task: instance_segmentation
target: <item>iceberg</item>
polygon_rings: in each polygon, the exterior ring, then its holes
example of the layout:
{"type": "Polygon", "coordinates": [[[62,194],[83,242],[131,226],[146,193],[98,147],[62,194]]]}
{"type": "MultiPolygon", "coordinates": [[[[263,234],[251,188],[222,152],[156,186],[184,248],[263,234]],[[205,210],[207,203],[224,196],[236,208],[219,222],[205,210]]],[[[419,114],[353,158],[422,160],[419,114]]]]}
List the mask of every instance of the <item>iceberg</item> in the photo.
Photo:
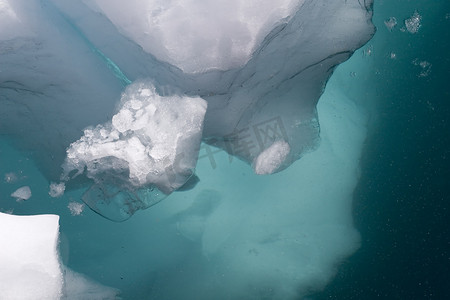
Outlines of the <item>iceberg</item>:
{"type": "Polygon", "coordinates": [[[3,1],[1,7],[2,25],[0,32],[0,90],[0,133],[8,134],[19,147],[33,150],[37,164],[51,182],[63,181],[68,189],[83,182],[74,175],[85,174],[84,186],[90,187],[84,198],[85,202],[97,212],[113,220],[125,220],[137,210],[149,207],[184,185],[193,174],[201,140],[208,144],[222,149],[253,166],[258,174],[278,173],[318,146],[320,129],[316,105],[328,79],[337,65],[346,60],[373,35],[371,1],[282,1],[276,5],[269,1],[247,2],[234,0],[230,2],[180,0],[171,5],[158,1],[134,1],[124,9],[120,3],[99,0],[79,1],[3,1]],[[172,139],[159,128],[169,128],[170,117],[164,120],[149,113],[148,97],[181,103],[187,98],[197,102],[197,107],[181,113],[185,108],[170,104],[178,113],[179,127],[173,128],[179,136],[188,136],[189,113],[196,110],[198,117],[194,141],[180,141],[175,148],[166,142],[172,139]],[[132,100],[133,86],[152,94],[132,100]],[[168,157],[143,152],[150,150],[171,153],[168,157]],[[131,134],[137,127],[141,129],[148,125],[147,133],[131,134]],[[272,159],[265,158],[270,152],[282,151],[272,159]],[[145,106],[143,110],[130,111],[132,105],[145,106]],[[161,127],[154,126],[158,119],[162,120],[161,127]],[[174,171],[174,163],[184,165],[174,171]],[[102,184],[98,178],[108,178],[102,184]]]}
{"type": "MultiPolygon", "coordinates": [[[[131,0],[125,5],[117,1],[95,0],[0,0],[0,135],[22,152],[12,151],[11,158],[27,154],[26,159],[17,159],[28,166],[17,181],[9,174],[20,174],[18,168],[1,170],[11,192],[24,184],[33,187],[33,201],[1,205],[17,214],[43,211],[60,215],[60,257],[66,266],[57,263],[59,285],[55,285],[56,297],[72,299],[113,299],[120,293],[126,299],[184,299],[188,297],[204,299],[298,299],[323,288],[333,276],[340,261],[358,248],[360,238],[352,223],[351,200],[358,176],[359,157],[366,133],[367,115],[341,90],[338,79],[328,81],[336,68],[373,36],[372,1],[347,0],[215,1],[177,0],[173,1],[131,0]],[[109,222],[96,214],[119,223],[109,222]]],[[[57,236],[57,222],[53,218],[52,239],[57,236]]]]}

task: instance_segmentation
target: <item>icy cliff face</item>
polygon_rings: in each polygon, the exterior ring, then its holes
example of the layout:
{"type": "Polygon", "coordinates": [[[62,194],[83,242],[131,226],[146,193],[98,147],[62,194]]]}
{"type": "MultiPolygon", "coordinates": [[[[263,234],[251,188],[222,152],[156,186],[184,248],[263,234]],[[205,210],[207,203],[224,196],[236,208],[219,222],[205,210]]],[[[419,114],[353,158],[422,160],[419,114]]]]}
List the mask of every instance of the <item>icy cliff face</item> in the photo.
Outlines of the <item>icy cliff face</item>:
{"type": "Polygon", "coordinates": [[[371,1],[345,0],[336,1],[316,0],[270,2],[266,1],[212,1],[200,2],[185,0],[171,2],[135,0],[123,6],[119,1],[88,0],[84,1],[12,1],[2,0],[0,8],[2,17],[0,31],[0,133],[12,134],[19,144],[37,151],[37,160],[50,180],[71,180],[74,174],[83,173],[95,183],[84,200],[99,213],[116,220],[127,219],[136,209],[148,207],[187,182],[192,174],[200,145],[199,133],[205,142],[220,148],[252,165],[257,173],[268,174],[283,170],[317,145],[319,138],[319,122],[316,111],[316,104],[334,67],[344,61],[370,38],[374,31],[371,21],[371,1]],[[147,82],[140,89],[153,91],[151,95],[137,99],[136,106],[148,108],[152,98],[171,106],[177,117],[152,114],[117,106],[126,85],[135,82],[147,82]],[[159,128],[165,127],[175,119],[179,125],[174,125],[175,135],[166,135],[159,128]],[[195,107],[183,113],[183,99],[197,99],[195,107]],[[176,156],[184,152],[186,165],[168,174],[178,162],[176,156]],[[158,149],[171,154],[166,158],[149,153],[158,149]],[[186,124],[194,122],[195,132],[186,131],[186,124]],[[171,139],[178,135],[186,140],[179,143],[171,139]],[[146,202],[149,194],[154,195],[154,200],[146,202]],[[60,177],[63,162],[66,173],[60,177]],[[105,177],[114,179],[98,184],[105,177]],[[177,178],[168,183],[168,175],[177,178]],[[137,125],[138,136],[129,133],[135,131],[137,125]],[[159,117],[162,123],[154,125],[159,117]],[[196,120],[191,120],[191,110],[196,120]]]}

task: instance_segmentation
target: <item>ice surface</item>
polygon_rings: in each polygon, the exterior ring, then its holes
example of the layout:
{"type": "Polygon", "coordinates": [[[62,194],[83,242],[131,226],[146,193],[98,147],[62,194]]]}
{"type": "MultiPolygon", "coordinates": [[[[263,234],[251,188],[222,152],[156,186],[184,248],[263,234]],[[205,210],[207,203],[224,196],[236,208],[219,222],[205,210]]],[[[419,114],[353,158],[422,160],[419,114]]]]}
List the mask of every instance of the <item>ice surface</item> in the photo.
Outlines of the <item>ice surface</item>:
{"type": "Polygon", "coordinates": [[[60,258],[58,253],[59,221],[59,215],[44,215],[18,216],[0,213],[0,299],[17,300],[39,299],[52,300],[64,299],[71,300],[77,300],[90,299],[94,300],[115,299],[118,294],[118,290],[103,286],[65,267],[60,265],[60,258]]]}
{"type": "Polygon", "coordinates": [[[19,188],[11,194],[11,197],[15,198],[17,201],[21,201],[28,200],[32,195],[31,190],[29,186],[24,186],[19,188]]]}
{"type": "Polygon", "coordinates": [[[422,17],[421,16],[416,10],[411,17],[407,19],[404,21],[407,31],[413,34],[417,33],[422,25],[421,24],[422,17]]]}
{"type": "Polygon", "coordinates": [[[345,60],[371,37],[374,31],[371,22],[371,1],[365,1],[363,6],[359,1],[301,1],[263,2],[257,5],[252,1],[218,2],[228,10],[211,9],[209,0],[204,6],[192,5],[180,8],[173,3],[147,2],[151,7],[135,6],[144,3],[136,0],[124,7],[104,1],[45,1],[18,1],[8,2],[8,9],[3,8],[2,13],[14,13],[16,19],[7,18],[4,22],[14,27],[18,21],[25,30],[1,30],[0,39],[2,71],[0,75],[2,97],[0,113],[1,131],[15,135],[17,144],[34,150],[39,165],[50,180],[59,181],[60,167],[65,158],[65,151],[69,145],[80,138],[84,129],[110,121],[124,86],[130,82],[146,78],[152,81],[159,94],[164,95],[166,90],[181,97],[203,97],[208,103],[204,127],[203,139],[210,144],[220,147],[251,164],[257,156],[280,137],[266,134],[274,126],[283,126],[283,138],[292,149],[283,163],[275,172],[283,169],[317,146],[319,129],[315,106],[326,82],[336,65],[345,60]],[[175,53],[185,51],[184,42],[189,42],[194,48],[188,51],[197,58],[185,61],[205,60],[190,74],[183,73],[170,59],[162,60],[157,52],[166,48],[175,53]],[[217,35],[224,34],[222,40],[240,38],[245,27],[249,28],[248,41],[243,52],[223,51],[223,46],[210,48],[196,38],[215,43],[217,35]],[[178,33],[171,31],[172,26],[185,29],[196,21],[209,34],[187,35],[180,38],[178,33]],[[178,16],[183,9],[188,13],[175,20],[166,20],[155,27],[150,22],[158,17],[178,16]],[[232,15],[239,19],[238,26],[222,26],[233,21],[232,15]],[[169,38],[154,42],[151,38],[167,34],[169,38]],[[212,56],[219,64],[205,68],[212,56]],[[207,13],[215,11],[225,14],[223,19],[207,13]],[[153,45],[160,50],[148,50],[145,45],[153,45]]]}
{"type": "Polygon", "coordinates": [[[0,213],[0,299],[59,299],[62,294],[62,288],[63,278],[60,267],[57,253],[58,239],[59,217],[55,215],[23,216],[16,216],[0,213]]]}
{"type": "Polygon", "coordinates": [[[153,185],[168,194],[182,186],[189,178],[193,174],[200,146],[204,115],[206,111],[206,103],[202,98],[180,97],[176,96],[162,97],[157,94],[153,86],[149,83],[135,83],[127,88],[122,98],[122,104],[119,112],[112,117],[112,122],[85,130],[82,138],[71,144],[67,151],[67,159],[64,165],[65,178],[73,171],[77,172],[76,176],[80,174],[86,170],[88,177],[98,181],[107,181],[108,171],[129,174],[126,178],[118,178],[116,183],[121,184],[120,180],[135,187],[153,185]],[[102,178],[96,178],[100,173],[102,178]]]}
{"type": "Polygon", "coordinates": [[[282,20],[291,17],[294,10],[303,4],[305,0],[279,0],[275,2],[270,0],[249,1],[233,0],[208,0],[204,1],[186,0],[178,0],[169,2],[157,0],[134,0],[127,3],[126,7],[118,1],[100,0],[90,0],[85,1],[94,9],[104,14],[110,19],[120,32],[131,39],[139,45],[147,52],[155,55],[157,59],[168,62],[178,67],[185,72],[199,72],[211,69],[219,69],[226,70],[244,65],[267,34],[282,20]]]}
{"type": "MultiPolygon", "coordinates": [[[[247,16],[234,26],[228,26],[234,19],[216,20],[228,25],[216,30],[219,23],[204,27],[190,37],[195,42],[183,53],[183,40],[160,40],[151,43],[153,37],[170,37],[176,22],[159,23],[170,28],[159,32],[146,24],[151,10],[136,6],[141,1],[132,1],[119,7],[119,1],[53,1],[15,0],[7,3],[16,18],[1,19],[0,36],[0,131],[14,137],[16,146],[34,150],[36,161],[49,182],[59,182],[63,163],[67,189],[62,199],[42,203],[49,210],[60,204],[66,224],[68,262],[91,277],[123,290],[127,299],[185,299],[193,295],[205,299],[295,299],[322,288],[332,277],[338,264],[358,247],[359,236],[352,223],[351,201],[358,174],[358,162],[365,135],[365,118],[355,105],[335,87],[316,112],[316,104],[336,66],[345,60],[373,34],[371,1],[343,0],[336,1],[314,0],[266,3],[280,6],[283,19],[270,18],[271,7],[252,7],[256,22],[247,16]],[[142,119],[158,112],[149,105],[176,98],[180,104],[185,100],[208,104],[203,121],[202,141],[222,149],[215,169],[208,168],[210,159],[200,160],[197,170],[200,181],[192,173],[195,162],[179,166],[182,159],[195,157],[201,143],[190,141],[178,148],[174,139],[157,139],[166,130],[181,133],[175,117],[161,118],[161,122],[174,121],[162,128],[155,125],[156,118],[142,119]],[[99,218],[79,202],[80,186],[85,190],[83,200],[95,211],[113,220],[123,221],[136,211],[156,203],[166,195],[159,190],[186,189],[181,193],[172,193],[171,198],[123,223],[115,224],[99,218]],[[240,51],[222,51],[228,47],[236,32],[240,51]],[[198,37],[211,32],[223,41],[198,41],[198,37]],[[235,156],[263,173],[277,173],[270,176],[258,176],[235,156]],[[162,178],[150,176],[149,165],[163,171],[162,178]],[[244,27],[250,28],[247,40],[243,39],[244,27]],[[153,158],[163,154],[169,156],[166,161],[153,158]],[[156,127],[157,131],[146,131],[148,124],[156,127]],[[180,65],[172,59],[181,53],[180,65]],[[197,55],[191,61],[182,55],[197,55]],[[165,149],[150,154],[153,147],[165,149]],[[150,95],[140,97],[139,89],[150,95]]],[[[81,299],[94,299],[86,285],[69,284],[85,280],[69,280],[71,274],[64,270],[66,281],[63,291],[71,291],[81,299]]],[[[153,2],[155,7],[171,9],[160,13],[176,15],[182,10],[193,12],[197,7],[172,7],[175,1],[153,2]]],[[[195,23],[194,17],[187,13],[179,18],[182,24],[195,23]]],[[[218,2],[218,6],[238,8],[236,2],[218,2]]],[[[199,24],[206,20],[196,16],[199,24]]],[[[234,11],[223,15],[234,17],[234,11]]]]}
{"type": "Polygon", "coordinates": [[[49,195],[52,197],[61,197],[64,193],[65,189],[65,185],[64,182],[59,183],[51,182],[49,188],[49,195]]]}
{"type": "Polygon", "coordinates": [[[84,197],[84,201],[99,213],[112,219],[119,221],[131,215],[135,209],[130,209],[131,204],[136,208],[146,208],[162,199],[158,193],[168,195],[184,185],[194,173],[199,151],[203,126],[203,120],[207,105],[205,101],[199,97],[159,96],[152,84],[148,82],[139,82],[129,85],[122,97],[122,103],[118,113],[112,117],[112,121],[84,131],[84,135],[77,141],[71,144],[67,151],[67,158],[63,166],[64,170],[63,179],[68,180],[84,173],[86,176],[94,181],[94,185],[84,197]],[[127,207],[127,211],[120,211],[125,217],[113,216],[98,204],[103,199],[107,202],[113,201],[118,203],[118,207],[127,207]],[[113,186],[133,195],[122,193],[117,197],[117,191],[110,193],[107,186],[113,186]],[[144,193],[143,197],[138,196],[136,190],[145,188],[153,193],[144,193]]]}
{"type": "MultiPolygon", "coordinates": [[[[278,140],[283,140],[290,150],[283,159],[264,172],[276,173],[286,168],[318,145],[320,128],[315,107],[327,80],[337,65],[345,60],[373,35],[371,1],[363,1],[287,0],[275,3],[270,1],[207,1],[200,4],[187,0],[171,2],[134,0],[125,6],[118,2],[97,0],[81,1],[56,1],[3,1],[0,10],[4,17],[0,31],[0,91],[0,131],[14,136],[17,146],[33,150],[38,165],[50,181],[59,182],[63,163],[65,181],[82,172],[92,182],[83,199],[91,208],[110,219],[125,220],[137,210],[151,206],[184,184],[193,173],[199,131],[206,143],[221,148],[251,165],[278,140]],[[204,99],[208,104],[202,129],[193,134],[193,141],[172,139],[174,133],[187,134],[170,120],[177,120],[172,116],[150,118],[152,105],[144,101],[143,108],[134,107],[139,103],[120,98],[144,83],[157,103],[160,96],[170,102],[191,99],[200,103],[204,99]],[[165,130],[174,126],[174,131],[164,139],[165,130]],[[124,86],[133,83],[124,93],[124,86]],[[158,118],[163,123],[155,127],[158,118]]],[[[75,186],[68,180],[67,187],[75,186]]]]}
{"type": "Polygon", "coordinates": [[[270,146],[265,150],[255,159],[253,167],[256,174],[270,174],[274,172],[283,162],[290,151],[289,145],[284,141],[276,141],[270,146]]]}
{"type": "Polygon", "coordinates": [[[75,202],[70,202],[68,205],[68,207],[70,211],[73,216],[77,216],[81,214],[83,212],[85,205],[83,203],[75,202]]]}
{"type": "Polygon", "coordinates": [[[120,221],[127,219],[136,211],[153,205],[175,190],[192,185],[193,172],[201,139],[254,166],[258,173],[275,173],[281,171],[318,146],[320,127],[315,106],[333,70],[373,35],[371,1],[346,0],[336,1],[317,0],[293,1],[206,1],[199,4],[193,1],[133,1],[124,5],[117,1],[88,0],[74,1],[2,0],[0,7],[1,18],[0,37],[0,134],[12,135],[17,146],[33,150],[35,160],[49,181],[65,181],[68,189],[81,185],[88,189],[82,198],[93,210],[113,220],[120,221]]]}

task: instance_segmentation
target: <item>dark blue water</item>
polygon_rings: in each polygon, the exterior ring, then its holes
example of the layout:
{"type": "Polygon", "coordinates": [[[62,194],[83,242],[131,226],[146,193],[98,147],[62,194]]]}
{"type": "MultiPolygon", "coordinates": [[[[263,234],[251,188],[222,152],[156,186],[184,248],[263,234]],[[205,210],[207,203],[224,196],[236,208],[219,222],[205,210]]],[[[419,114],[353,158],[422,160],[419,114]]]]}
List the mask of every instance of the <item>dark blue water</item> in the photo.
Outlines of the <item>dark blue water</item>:
{"type": "Polygon", "coordinates": [[[450,74],[450,1],[375,1],[375,22],[379,30],[371,43],[375,44],[373,56],[374,62],[373,78],[367,92],[376,98],[377,115],[373,117],[362,161],[362,175],[354,196],[353,214],[355,223],[362,236],[362,247],[341,266],[335,280],[321,293],[315,295],[315,299],[450,299],[449,277],[450,271],[450,74]],[[416,10],[423,16],[423,25],[415,35],[409,34],[396,30],[388,34],[382,21],[388,17],[399,16],[416,10]],[[412,63],[417,57],[432,64],[429,75],[422,77],[418,76],[419,68],[412,63]],[[395,60],[389,58],[386,49],[391,49],[398,54],[395,60]],[[385,53],[378,53],[378,49],[383,49],[385,53]]]}

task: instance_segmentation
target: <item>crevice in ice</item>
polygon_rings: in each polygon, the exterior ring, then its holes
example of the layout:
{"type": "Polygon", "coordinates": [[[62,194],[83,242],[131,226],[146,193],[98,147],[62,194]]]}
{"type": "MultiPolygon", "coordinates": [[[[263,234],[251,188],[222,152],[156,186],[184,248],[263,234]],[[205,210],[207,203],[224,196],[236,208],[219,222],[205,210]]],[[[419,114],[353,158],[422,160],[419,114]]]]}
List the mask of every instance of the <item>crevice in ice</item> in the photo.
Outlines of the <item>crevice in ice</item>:
{"type": "Polygon", "coordinates": [[[70,19],[67,15],[66,15],[59,9],[50,1],[45,1],[44,6],[52,10],[57,14],[61,16],[62,18],[76,34],[105,64],[113,73],[115,77],[119,79],[123,86],[125,86],[131,83],[131,80],[127,78],[127,77],[121,70],[113,60],[108,57],[92,43],[80,29],[80,28],[75,25],[70,19]]]}

